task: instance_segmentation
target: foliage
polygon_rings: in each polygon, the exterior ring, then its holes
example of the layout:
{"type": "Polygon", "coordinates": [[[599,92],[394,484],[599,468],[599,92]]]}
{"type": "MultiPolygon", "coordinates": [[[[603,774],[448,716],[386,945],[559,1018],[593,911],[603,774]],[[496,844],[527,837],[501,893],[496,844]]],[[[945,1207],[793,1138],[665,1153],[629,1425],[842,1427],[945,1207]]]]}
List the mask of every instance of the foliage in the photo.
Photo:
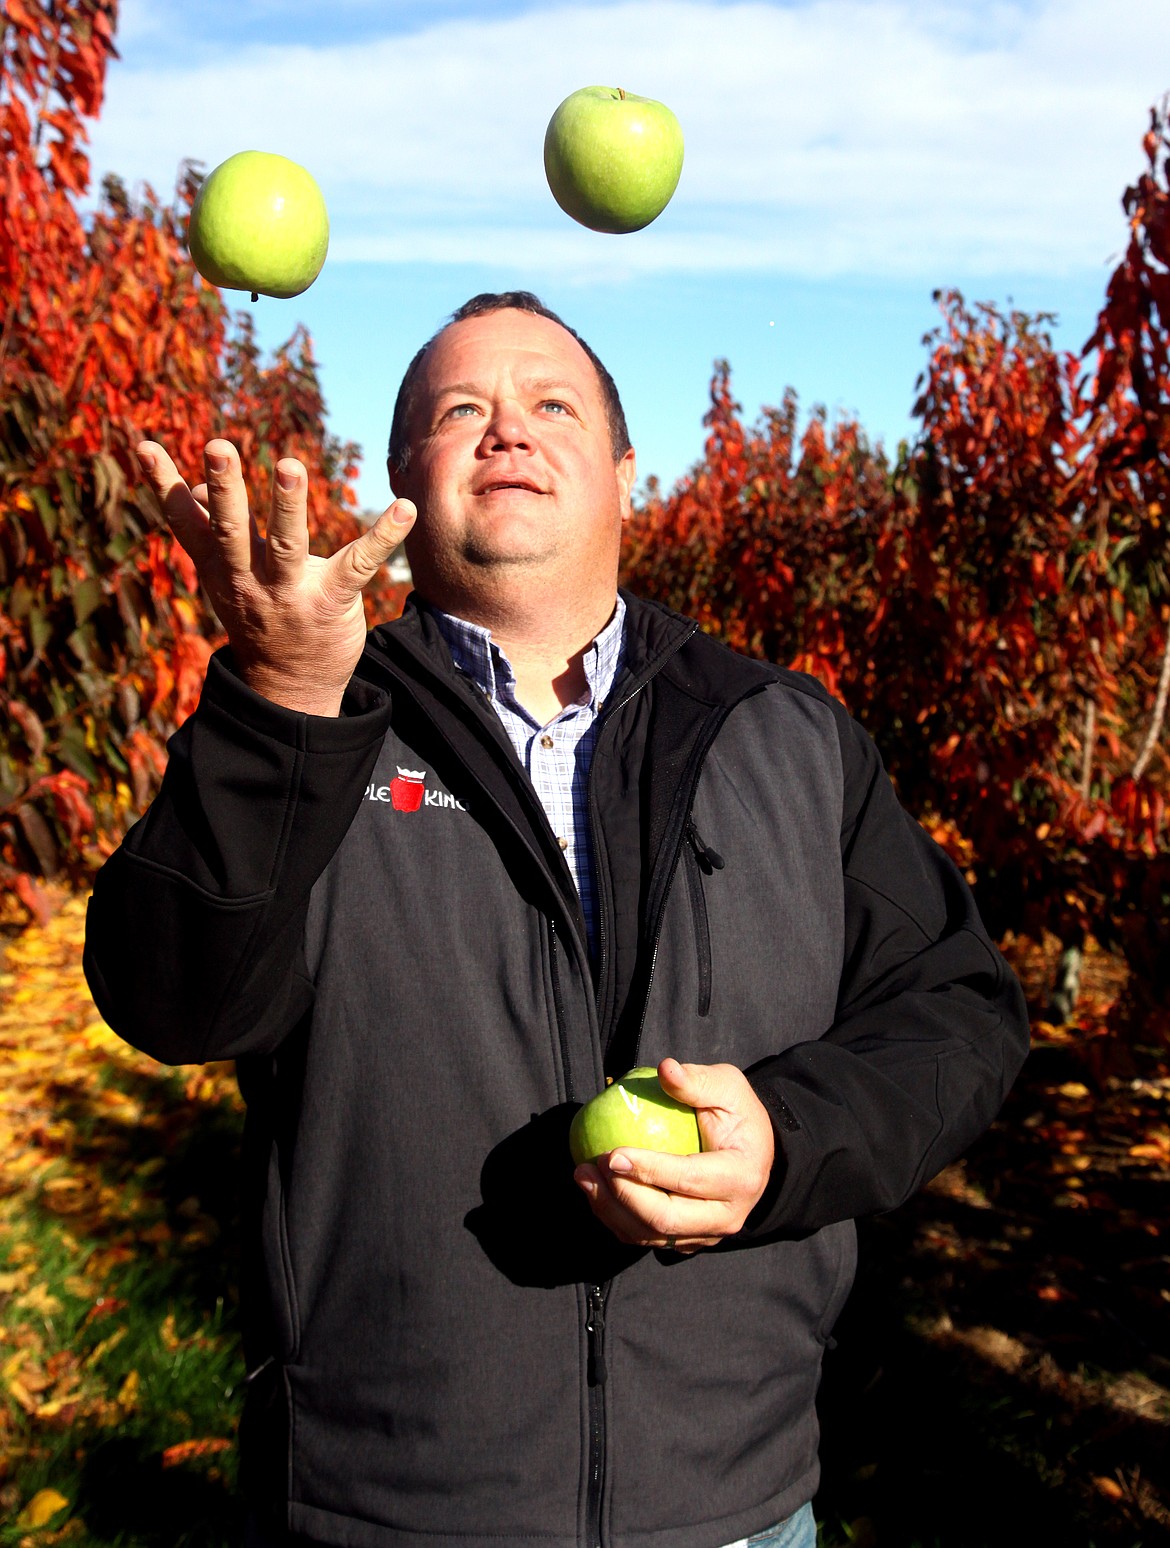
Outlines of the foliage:
{"type": "Polygon", "coordinates": [[[1170,656],[1170,601],[1165,520],[1170,469],[1167,117],[1162,107],[1145,142],[1150,171],[1124,196],[1133,236],[1109,288],[1097,328],[1081,356],[1053,350],[1048,318],[967,305],[955,291],[937,294],[942,322],[925,340],[930,352],[914,411],[920,427],[892,465],[852,421],[829,427],[817,409],[799,437],[794,394],[748,429],[732,396],[727,362],[714,368],[704,459],[666,496],[654,485],[630,529],[624,571],[634,586],[692,614],[735,647],[813,674],[844,699],[878,741],[906,804],[964,866],[996,935],[1010,928],[1080,942],[1087,930],[1127,951],[1139,1001],[1118,1010],[1170,1041],[1170,835],[1167,825],[1170,766],[1163,741],[1170,656]]]}
{"type": "MultiPolygon", "coordinates": [[[[969,872],[991,926],[1080,940],[1090,919],[1101,939],[1123,945],[1132,967],[1129,1013],[1165,1036],[1170,983],[1170,847],[1164,731],[1170,676],[1170,603],[1165,512],[1170,508],[1170,142],[1164,103],[1143,142],[1147,169],[1123,197],[1131,238],[1082,355],[1054,352],[1044,316],[1031,318],[943,293],[916,408],[920,428],[892,461],[851,421],[829,425],[819,409],[799,432],[794,393],[745,429],[725,361],[715,367],[704,460],[666,497],[654,486],[631,528],[626,572],[641,589],[690,611],[734,646],[817,675],[846,700],[877,738],[906,801],[969,872]]],[[[100,111],[106,64],[114,54],[115,0],[4,0],[0,36],[0,138],[8,174],[0,194],[0,672],[6,717],[0,725],[0,885],[36,908],[35,877],[85,878],[150,800],[165,763],[165,739],[193,708],[219,628],[137,474],[132,448],[143,434],[165,442],[182,468],[196,468],[207,437],[226,433],[239,444],[259,512],[267,509],[276,456],[295,452],[309,465],[314,540],[329,549],[353,535],[355,449],[328,436],[310,339],[301,329],[265,363],[246,316],[229,317],[217,292],[196,279],[182,237],[199,174],[182,167],[172,207],[107,177],[94,213],[79,214],[89,177],[84,124],[100,111]]],[[[386,585],[366,597],[371,622],[400,603],[386,585]]]]}
{"type": "MultiPolygon", "coordinates": [[[[0,348],[0,683],[6,714],[0,728],[0,886],[36,906],[35,876],[85,878],[150,800],[165,764],[165,741],[196,704],[209,655],[223,637],[199,590],[192,563],[172,540],[138,471],[132,447],[145,436],[165,443],[181,469],[198,469],[206,439],[225,434],[238,444],[259,512],[269,509],[272,465],[280,455],[298,455],[310,470],[311,533],[326,552],[355,535],[356,448],[328,436],[311,342],[300,328],[270,362],[262,361],[248,317],[229,318],[218,292],[198,281],[185,249],[185,222],[200,179],[191,164],[181,168],[173,207],[164,207],[148,187],[134,199],[114,176],[104,180],[95,212],[84,220],[78,210],[89,181],[84,122],[98,115],[116,20],[115,0],[4,0],[0,36],[0,138],[7,175],[0,193],[0,282],[5,306],[0,348]]],[[[389,605],[387,588],[369,606],[389,605]]]]}

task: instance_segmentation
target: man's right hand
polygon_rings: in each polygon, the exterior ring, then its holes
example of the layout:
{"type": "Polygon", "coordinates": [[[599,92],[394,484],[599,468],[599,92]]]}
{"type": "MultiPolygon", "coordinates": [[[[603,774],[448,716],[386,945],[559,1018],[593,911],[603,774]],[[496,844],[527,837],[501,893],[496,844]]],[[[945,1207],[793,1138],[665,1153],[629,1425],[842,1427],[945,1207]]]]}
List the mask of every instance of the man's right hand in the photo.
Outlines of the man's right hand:
{"type": "Polygon", "coordinates": [[[251,514],[237,450],[228,440],[214,439],[205,444],[205,482],[189,489],[162,445],[145,440],[136,450],[170,528],[190,557],[229,638],[238,672],[251,688],[284,707],[318,715],[337,716],[347,684],[364,648],[367,630],[361,592],[413,526],[417,512],[412,502],[397,499],[368,530],[326,559],[309,554],[307,514],[308,477],[303,464],[291,457],[276,462],[271,516],[263,539],[251,514]]]}

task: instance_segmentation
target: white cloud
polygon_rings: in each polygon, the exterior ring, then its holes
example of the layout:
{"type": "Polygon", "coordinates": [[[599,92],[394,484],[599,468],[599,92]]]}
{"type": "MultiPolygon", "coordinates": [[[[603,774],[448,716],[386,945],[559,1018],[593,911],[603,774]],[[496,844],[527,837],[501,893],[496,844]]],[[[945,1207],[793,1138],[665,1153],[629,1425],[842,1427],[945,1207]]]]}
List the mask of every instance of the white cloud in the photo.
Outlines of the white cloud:
{"type": "MultiPolygon", "coordinates": [[[[560,273],[767,271],[802,276],[857,274],[953,279],[1006,272],[1069,273],[1100,268],[1125,240],[1119,195],[1140,169],[1147,107],[1170,83],[1170,11],[1163,0],[1131,0],[1120,9],[1085,0],[975,6],[970,0],[818,0],[794,6],[690,0],[628,0],[537,9],[502,19],[447,19],[408,34],[344,43],[264,43],[172,36],[167,66],[145,62],[154,32],[145,7],[129,6],[122,62],[111,69],[105,113],[93,133],[94,167],[169,190],[182,157],[213,165],[243,147],[276,150],[308,165],[325,189],[333,230],[332,261],[492,263],[521,251],[528,265],[560,273]],[[605,238],[578,230],[554,206],[543,180],[541,145],[548,117],[565,94],[598,80],[669,102],[683,124],[688,152],[679,191],[660,222],[635,238],[605,238]]],[[[189,8],[168,17],[180,28],[189,8]]]]}

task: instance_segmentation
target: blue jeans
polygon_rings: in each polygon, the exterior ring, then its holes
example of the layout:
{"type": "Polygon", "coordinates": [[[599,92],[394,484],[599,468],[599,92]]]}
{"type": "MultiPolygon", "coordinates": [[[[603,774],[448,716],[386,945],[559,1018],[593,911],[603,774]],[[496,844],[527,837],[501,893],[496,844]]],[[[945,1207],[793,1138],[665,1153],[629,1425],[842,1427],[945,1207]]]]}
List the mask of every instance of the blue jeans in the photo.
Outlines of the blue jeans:
{"type": "Polygon", "coordinates": [[[741,1539],[726,1548],[817,1548],[817,1530],[811,1503],[807,1503],[787,1519],[748,1538],[741,1539]]]}
{"type": "MultiPolygon", "coordinates": [[[[789,1518],[748,1538],[741,1539],[726,1548],[816,1548],[817,1532],[811,1504],[807,1504],[789,1518]]],[[[269,1548],[270,1540],[262,1531],[255,1517],[249,1517],[244,1548],[269,1548]]],[[[293,1542],[307,1540],[293,1538],[293,1542]]]]}

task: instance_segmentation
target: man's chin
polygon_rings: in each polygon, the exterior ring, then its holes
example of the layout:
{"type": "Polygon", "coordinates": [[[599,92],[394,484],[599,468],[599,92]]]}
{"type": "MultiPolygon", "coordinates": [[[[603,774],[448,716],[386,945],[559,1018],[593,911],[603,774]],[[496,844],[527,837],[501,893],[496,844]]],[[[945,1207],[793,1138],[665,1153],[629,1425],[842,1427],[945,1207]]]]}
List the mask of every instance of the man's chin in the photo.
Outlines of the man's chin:
{"type": "Polygon", "coordinates": [[[465,551],[464,558],[467,564],[476,571],[498,571],[502,573],[512,570],[529,572],[555,563],[557,555],[555,550],[518,545],[488,544],[476,544],[465,551]]]}

